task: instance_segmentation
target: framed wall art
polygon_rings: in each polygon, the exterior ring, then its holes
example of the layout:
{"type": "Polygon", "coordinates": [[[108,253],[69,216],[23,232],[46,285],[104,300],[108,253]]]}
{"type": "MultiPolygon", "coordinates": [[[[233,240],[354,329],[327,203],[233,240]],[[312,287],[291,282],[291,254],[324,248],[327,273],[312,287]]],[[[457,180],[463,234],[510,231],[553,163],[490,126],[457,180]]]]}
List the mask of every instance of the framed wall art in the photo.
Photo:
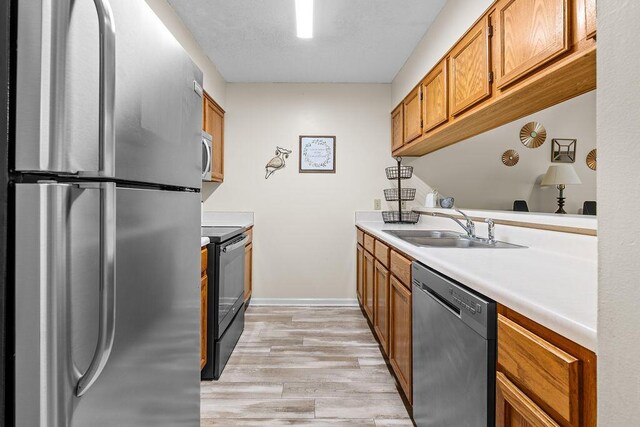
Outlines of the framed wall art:
{"type": "Polygon", "coordinates": [[[299,173],[335,173],[336,169],[336,136],[300,136],[299,141],[299,173]]]}
{"type": "Polygon", "coordinates": [[[555,163],[574,163],[576,156],[576,149],[577,139],[552,139],[552,152],[551,161],[555,163]]]}

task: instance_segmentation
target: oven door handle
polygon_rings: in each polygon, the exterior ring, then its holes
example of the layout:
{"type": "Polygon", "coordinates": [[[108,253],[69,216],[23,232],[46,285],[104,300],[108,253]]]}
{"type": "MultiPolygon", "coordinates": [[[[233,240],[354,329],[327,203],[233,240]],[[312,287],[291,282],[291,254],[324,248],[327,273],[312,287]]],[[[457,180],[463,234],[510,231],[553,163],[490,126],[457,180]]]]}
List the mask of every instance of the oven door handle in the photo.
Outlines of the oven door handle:
{"type": "Polygon", "coordinates": [[[221,249],[221,252],[226,253],[245,246],[249,239],[249,238],[250,237],[245,235],[243,239],[236,243],[226,246],[221,249]]]}

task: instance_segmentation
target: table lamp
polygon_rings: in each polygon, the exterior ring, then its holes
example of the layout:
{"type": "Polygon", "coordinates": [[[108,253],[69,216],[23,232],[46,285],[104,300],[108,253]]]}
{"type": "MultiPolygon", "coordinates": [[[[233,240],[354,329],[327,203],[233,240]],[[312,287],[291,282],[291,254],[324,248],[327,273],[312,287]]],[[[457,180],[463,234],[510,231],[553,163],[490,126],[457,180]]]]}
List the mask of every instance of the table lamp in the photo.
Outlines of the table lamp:
{"type": "Polygon", "coordinates": [[[563,164],[559,165],[550,165],[541,182],[540,186],[550,186],[555,185],[559,191],[558,202],[558,210],[554,213],[561,214],[566,214],[564,209],[565,199],[563,192],[566,186],[569,185],[581,184],[581,181],[572,165],[568,164],[563,164]]]}

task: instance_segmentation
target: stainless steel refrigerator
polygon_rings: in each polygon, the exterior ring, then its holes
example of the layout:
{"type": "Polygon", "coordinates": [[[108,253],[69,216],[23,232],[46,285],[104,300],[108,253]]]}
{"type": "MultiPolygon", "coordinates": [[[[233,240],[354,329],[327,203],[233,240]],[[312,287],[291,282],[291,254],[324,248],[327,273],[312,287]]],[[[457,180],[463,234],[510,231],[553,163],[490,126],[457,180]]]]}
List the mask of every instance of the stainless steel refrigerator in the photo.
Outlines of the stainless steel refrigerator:
{"type": "Polygon", "coordinates": [[[15,253],[6,255],[13,261],[11,300],[13,339],[9,344],[13,389],[11,413],[16,427],[199,426],[200,211],[201,159],[200,149],[202,73],[144,0],[17,0],[13,13],[17,27],[13,87],[13,137],[9,157],[10,197],[8,229],[15,253]]]}

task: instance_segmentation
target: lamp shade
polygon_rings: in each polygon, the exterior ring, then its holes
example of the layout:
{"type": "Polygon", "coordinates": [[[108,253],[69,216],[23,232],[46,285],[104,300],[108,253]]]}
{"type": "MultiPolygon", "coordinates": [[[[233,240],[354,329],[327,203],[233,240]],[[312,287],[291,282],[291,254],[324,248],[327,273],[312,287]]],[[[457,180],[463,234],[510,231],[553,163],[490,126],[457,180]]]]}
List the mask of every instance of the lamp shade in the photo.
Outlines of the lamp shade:
{"type": "Polygon", "coordinates": [[[541,182],[540,186],[565,185],[581,184],[581,181],[572,165],[568,164],[563,164],[559,165],[550,165],[541,182]]]}

